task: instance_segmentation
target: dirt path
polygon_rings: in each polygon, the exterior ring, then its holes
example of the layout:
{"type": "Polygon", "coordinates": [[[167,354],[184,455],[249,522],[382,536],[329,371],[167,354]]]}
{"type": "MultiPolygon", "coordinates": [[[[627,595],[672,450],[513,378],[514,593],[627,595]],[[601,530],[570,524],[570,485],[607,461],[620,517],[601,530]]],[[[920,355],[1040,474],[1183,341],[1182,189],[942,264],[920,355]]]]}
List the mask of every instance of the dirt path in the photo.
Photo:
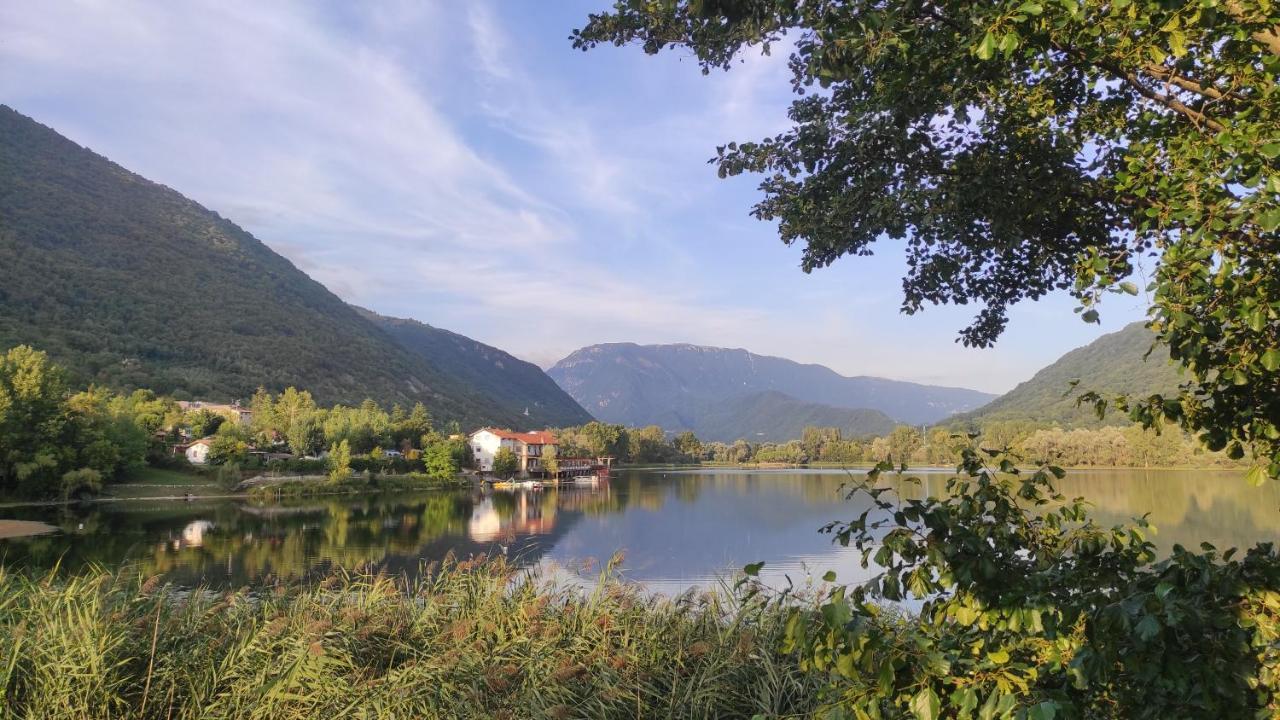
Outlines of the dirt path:
{"type": "Polygon", "coordinates": [[[37,535],[58,531],[57,527],[42,522],[4,519],[0,519],[0,539],[4,539],[37,535]]]}

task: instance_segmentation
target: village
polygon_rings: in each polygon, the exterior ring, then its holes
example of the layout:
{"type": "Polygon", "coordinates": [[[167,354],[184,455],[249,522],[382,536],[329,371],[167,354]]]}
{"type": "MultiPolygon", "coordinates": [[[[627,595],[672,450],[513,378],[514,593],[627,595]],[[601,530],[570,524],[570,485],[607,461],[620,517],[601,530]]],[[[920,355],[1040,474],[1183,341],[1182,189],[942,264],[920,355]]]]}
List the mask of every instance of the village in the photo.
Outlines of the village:
{"type": "MultiPolygon", "coordinates": [[[[607,456],[597,457],[561,456],[557,437],[551,430],[521,431],[491,427],[481,427],[467,434],[453,433],[444,438],[449,442],[466,448],[458,470],[499,488],[540,489],[543,485],[565,483],[592,484],[607,480],[615,458],[607,456]]],[[[169,448],[173,456],[183,458],[193,466],[206,466],[215,462],[215,448],[219,439],[217,433],[195,437],[191,423],[177,428],[177,436],[169,448]]],[[[267,447],[245,446],[243,456],[264,467],[288,468],[289,461],[322,462],[329,460],[330,450],[322,449],[314,454],[300,455],[288,451],[283,441],[267,447]]],[[[178,401],[182,413],[207,413],[221,416],[228,423],[247,428],[253,424],[254,410],[237,402],[228,404],[198,401],[178,401]]],[[[386,469],[411,469],[414,461],[420,460],[422,452],[418,449],[374,446],[366,455],[383,462],[386,469]]]]}

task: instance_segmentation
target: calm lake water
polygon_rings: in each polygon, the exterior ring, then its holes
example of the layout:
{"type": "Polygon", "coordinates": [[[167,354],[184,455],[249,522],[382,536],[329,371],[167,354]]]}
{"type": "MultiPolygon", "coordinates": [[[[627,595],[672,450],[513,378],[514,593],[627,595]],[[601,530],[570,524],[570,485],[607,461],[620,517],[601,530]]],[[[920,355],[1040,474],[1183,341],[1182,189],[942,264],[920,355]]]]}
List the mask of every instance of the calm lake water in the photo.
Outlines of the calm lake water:
{"type": "MultiPolygon", "coordinates": [[[[538,565],[568,580],[591,583],[601,563],[620,550],[625,554],[620,574],[655,591],[674,594],[691,588],[713,586],[749,562],[765,561],[765,580],[777,585],[836,570],[842,582],[863,577],[855,551],[835,546],[817,530],[829,521],[854,517],[863,508],[843,499],[840,487],[849,476],[828,470],[716,471],[623,471],[599,487],[523,492],[468,491],[315,499],[262,507],[238,500],[108,502],[81,506],[0,508],[0,518],[44,521],[62,529],[51,535],[0,541],[0,563],[27,568],[131,565],[146,575],[161,573],[177,583],[240,587],[268,577],[305,576],[339,566],[351,568],[375,566],[397,573],[415,573],[421,564],[447,555],[504,554],[522,565],[538,565]]],[[[1193,548],[1205,540],[1224,548],[1280,539],[1280,485],[1248,486],[1237,471],[1072,471],[1061,490],[1093,501],[1099,521],[1112,525],[1147,512],[1158,530],[1155,540],[1165,550],[1177,542],[1193,548]]],[[[924,472],[923,492],[941,492],[947,474],[924,472]]]]}

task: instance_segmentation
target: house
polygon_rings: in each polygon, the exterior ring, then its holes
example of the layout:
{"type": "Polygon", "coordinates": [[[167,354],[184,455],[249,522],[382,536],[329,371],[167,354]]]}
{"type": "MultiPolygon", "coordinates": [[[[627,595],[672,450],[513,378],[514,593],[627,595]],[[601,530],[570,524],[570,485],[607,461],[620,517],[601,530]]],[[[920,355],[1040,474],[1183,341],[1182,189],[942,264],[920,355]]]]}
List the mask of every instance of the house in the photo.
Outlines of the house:
{"type": "Polygon", "coordinates": [[[557,441],[554,435],[547,431],[521,432],[491,428],[481,428],[470,435],[468,443],[470,447],[476,469],[485,472],[492,472],[494,459],[500,449],[505,448],[511,450],[519,460],[519,472],[521,476],[533,473],[543,473],[541,458],[548,447],[557,447],[557,441]]]}
{"type": "Polygon", "coordinates": [[[234,419],[244,426],[250,424],[252,419],[252,409],[242,406],[237,402],[229,404],[212,403],[198,400],[196,401],[179,401],[178,405],[184,412],[204,410],[223,415],[229,419],[234,419]]]}
{"type": "Polygon", "coordinates": [[[185,447],[184,454],[189,462],[200,465],[206,463],[209,450],[211,446],[211,438],[203,438],[194,441],[185,447]]]}

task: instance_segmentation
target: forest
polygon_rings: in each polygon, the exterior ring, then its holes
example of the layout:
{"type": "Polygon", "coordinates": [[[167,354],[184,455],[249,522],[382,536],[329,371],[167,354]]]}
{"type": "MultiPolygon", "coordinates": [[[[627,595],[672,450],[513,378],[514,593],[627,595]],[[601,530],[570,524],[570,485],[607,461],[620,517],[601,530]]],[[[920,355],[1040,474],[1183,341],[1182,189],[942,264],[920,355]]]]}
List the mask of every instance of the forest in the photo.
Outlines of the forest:
{"type": "Polygon", "coordinates": [[[209,438],[208,465],[223,477],[238,479],[242,473],[258,470],[326,473],[338,480],[353,472],[419,472],[436,479],[452,478],[468,461],[467,447],[455,422],[444,435],[435,429],[431,415],[420,402],[407,410],[396,404],[389,411],[370,399],[357,406],[319,407],[308,391],[289,388],[276,396],[261,389],[252,397],[250,422],[241,422],[239,414],[197,406],[184,411],[177,400],[147,390],[119,393],[93,386],[73,392],[64,369],[30,346],[16,346],[0,357],[0,495],[31,498],[71,497],[96,492],[146,466],[195,470],[176,449],[195,439],[209,438]]]}

